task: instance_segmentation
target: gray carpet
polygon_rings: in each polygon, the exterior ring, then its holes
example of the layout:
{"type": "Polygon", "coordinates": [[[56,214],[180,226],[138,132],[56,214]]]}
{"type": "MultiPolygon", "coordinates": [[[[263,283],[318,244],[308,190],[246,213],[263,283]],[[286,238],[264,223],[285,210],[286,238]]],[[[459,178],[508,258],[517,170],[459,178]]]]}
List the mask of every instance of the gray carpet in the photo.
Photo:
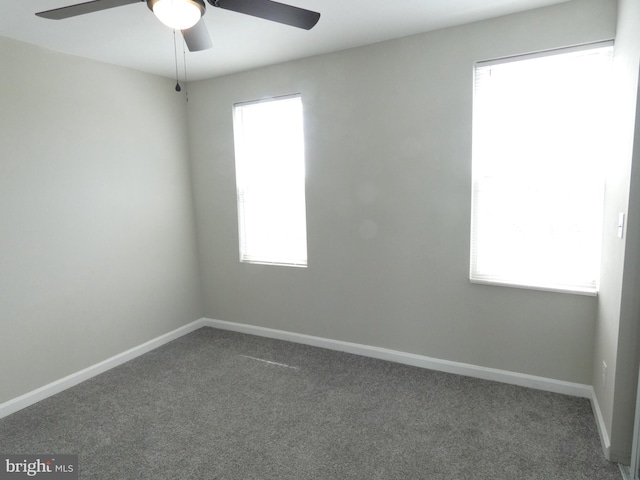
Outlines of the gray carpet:
{"type": "Polygon", "coordinates": [[[618,467],[604,460],[589,400],[447,374],[301,345],[208,328],[204,328],[0,421],[0,453],[79,454],[80,478],[116,480],[161,479],[317,480],[332,479],[472,479],[476,480],[559,479],[621,480],[618,467]]]}

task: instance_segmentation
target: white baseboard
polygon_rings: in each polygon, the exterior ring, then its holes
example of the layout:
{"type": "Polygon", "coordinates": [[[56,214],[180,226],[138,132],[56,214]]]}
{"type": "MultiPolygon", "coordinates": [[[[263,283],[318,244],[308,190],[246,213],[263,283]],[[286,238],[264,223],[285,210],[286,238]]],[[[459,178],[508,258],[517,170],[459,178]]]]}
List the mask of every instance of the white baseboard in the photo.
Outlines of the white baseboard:
{"type": "Polygon", "coordinates": [[[10,400],[0,405],[0,419],[65,390],[124,363],[204,326],[204,320],[200,319],[114,356],[98,363],[10,400]]]}
{"type": "Polygon", "coordinates": [[[105,360],[6,402],[0,405],[0,418],[7,416],[135,358],[182,336],[205,326],[294,342],[419,367],[439,371],[510,384],[563,394],[591,399],[603,443],[603,447],[608,444],[608,438],[592,386],[541,377],[440,359],[383,348],[250,325],[211,319],[203,318],[105,360]]]}
{"type": "Polygon", "coordinates": [[[262,327],[206,318],[202,320],[204,325],[216,328],[283,340],[380,359],[428,369],[527,387],[557,393],[592,399],[594,391],[590,385],[574,383],[519,373],[434,358],[383,348],[353,343],[262,327]]]}
{"type": "Polygon", "coordinates": [[[299,343],[428,369],[510,384],[590,399],[596,420],[605,456],[610,460],[610,442],[599,405],[592,386],[525,374],[439,359],[395,350],[296,333],[251,325],[206,318],[202,318],[82,370],[55,381],[4,403],[0,404],[0,419],[7,416],[133,359],[180,337],[203,327],[209,327],[299,343]]]}
{"type": "Polygon", "coordinates": [[[623,480],[634,480],[633,475],[629,467],[620,463],[619,464],[619,468],[623,478],[623,480]]]}
{"type": "Polygon", "coordinates": [[[591,403],[598,430],[602,448],[606,459],[611,461],[610,440],[603,416],[595,391],[592,386],[590,386],[591,394],[591,403]]]}

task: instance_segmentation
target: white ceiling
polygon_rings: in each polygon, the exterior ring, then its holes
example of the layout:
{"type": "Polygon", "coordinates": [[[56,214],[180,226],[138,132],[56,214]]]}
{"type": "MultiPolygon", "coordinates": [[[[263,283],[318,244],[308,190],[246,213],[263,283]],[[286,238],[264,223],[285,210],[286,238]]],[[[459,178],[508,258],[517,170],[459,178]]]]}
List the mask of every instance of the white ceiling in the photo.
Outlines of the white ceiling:
{"type": "MultiPolygon", "coordinates": [[[[320,20],[312,30],[307,31],[208,6],[204,19],[214,45],[210,50],[185,54],[189,80],[203,79],[285,61],[401,37],[413,34],[563,2],[568,0],[279,0],[286,3],[322,13],[320,20]]],[[[63,20],[48,20],[33,15],[37,12],[83,2],[87,0],[0,0],[0,35],[66,53],[135,69],[175,79],[173,32],[158,21],[144,3],[137,3],[63,20]]],[[[180,58],[182,62],[182,39],[178,36],[180,58]]]]}

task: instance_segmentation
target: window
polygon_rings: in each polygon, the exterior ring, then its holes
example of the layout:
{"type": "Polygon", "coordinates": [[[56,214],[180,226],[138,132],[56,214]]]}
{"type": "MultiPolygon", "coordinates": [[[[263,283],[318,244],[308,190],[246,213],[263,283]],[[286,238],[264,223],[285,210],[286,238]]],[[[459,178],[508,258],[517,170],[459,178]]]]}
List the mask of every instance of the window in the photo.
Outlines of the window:
{"type": "Polygon", "coordinates": [[[472,220],[470,278],[472,282],[496,284],[588,294],[596,294],[599,273],[604,195],[604,161],[607,155],[608,101],[612,45],[607,43],[476,64],[473,122],[472,220]]]}
{"type": "Polygon", "coordinates": [[[292,96],[234,105],[234,129],[240,248],[240,261],[245,262],[297,266],[307,266],[305,194],[305,170],[302,102],[300,96],[292,96]]]}

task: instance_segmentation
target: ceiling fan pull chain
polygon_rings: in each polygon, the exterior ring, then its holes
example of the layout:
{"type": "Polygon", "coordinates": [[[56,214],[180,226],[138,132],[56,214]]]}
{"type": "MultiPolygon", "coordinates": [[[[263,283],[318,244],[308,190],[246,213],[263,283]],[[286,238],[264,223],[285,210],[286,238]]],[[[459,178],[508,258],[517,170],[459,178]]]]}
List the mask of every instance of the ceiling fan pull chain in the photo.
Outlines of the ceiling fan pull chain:
{"type": "Polygon", "coordinates": [[[183,45],[183,57],[184,73],[185,95],[186,101],[188,104],[188,84],[187,75],[186,54],[186,43],[183,35],[182,47],[183,45]]]}
{"type": "Polygon", "coordinates": [[[175,88],[176,92],[180,92],[181,90],[180,83],[179,85],[178,68],[177,53],[176,36],[175,29],[173,29],[174,52],[175,63],[176,79],[176,84],[175,88]]]}

